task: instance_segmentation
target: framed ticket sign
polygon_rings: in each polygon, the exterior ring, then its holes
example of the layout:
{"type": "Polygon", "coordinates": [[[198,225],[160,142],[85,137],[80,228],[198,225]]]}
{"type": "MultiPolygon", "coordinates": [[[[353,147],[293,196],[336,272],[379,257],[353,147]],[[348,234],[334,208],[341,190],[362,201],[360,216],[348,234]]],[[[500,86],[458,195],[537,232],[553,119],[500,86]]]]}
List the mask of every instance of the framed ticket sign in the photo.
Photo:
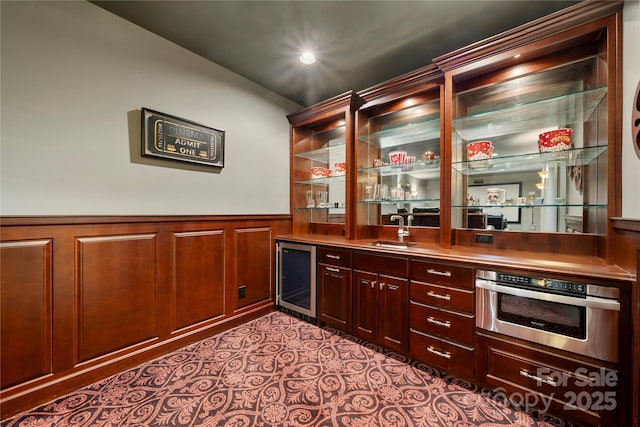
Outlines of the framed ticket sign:
{"type": "Polygon", "coordinates": [[[142,156],[151,157],[156,157],[187,162],[202,164],[219,168],[224,167],[224,131],[210,127],[170,115],[151,110],[146,108],[142,108],[142,156]]]}

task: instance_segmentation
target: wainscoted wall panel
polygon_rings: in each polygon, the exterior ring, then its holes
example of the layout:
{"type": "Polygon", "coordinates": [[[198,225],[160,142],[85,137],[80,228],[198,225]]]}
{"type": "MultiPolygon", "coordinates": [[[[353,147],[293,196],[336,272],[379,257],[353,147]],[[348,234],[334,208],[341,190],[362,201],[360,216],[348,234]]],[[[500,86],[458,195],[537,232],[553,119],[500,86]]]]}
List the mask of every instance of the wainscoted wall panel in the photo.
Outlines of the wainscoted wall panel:
{"type": "Polygon", "coordinates": [[[52,372],[51,352],[52,336],[51,310],[52,304],[52,283],[51,279],[52,241],[48,240],[22,241],[0,243],[1,264],[0,277],[2,285],[0,289],[1,316],[0,347],[1,373],[0,388],[4,389],[19,383],[41,377],[52,372]],[[3,286],[11,282],[14,286],[3,286]]]}
{"type": "Polygon", "coordinates": [[[175,297],[175,322],[174,331],[197,323],[206,320],[215,318],[224,314],[224,295],[225,273],[224,265],[225,253],[225,239],[224,230],[208,230],[204,231],[173,233],[173,286],[175,297]]]}
{"type": "Polygon", "coordinates": [[[78,361],[82,362],[150,339],[158,336],[156,303],[157,283],[155,271],[156,259],[156,234],[136,234],[134,235],[82,238],[77,239],[77,276],[78,350],[78,361]]]}
{"type": "Polygon", "coordinates": [[[75,389],[274,310],[274,276],[272,267],[275,250],[274,236],[291,233],[290,215],[229,216],[42,217],[2,217],[0,229],[1,279],[1,363],[0,416],[5,418],[75,389]],[[246,298],[238,299],[238,283],[246,285],[246,298]]]}
{"type": "Polygon", "coordinates": [[[273,260],[272,255],[272,238],[270,228],[264,227],[256,228],[239,228],[235,230],[235,254],[236,288],[244,287],[244,297],[238,296],[236,308],[242,308],[263,301],[271,299],[273,294],[270,279],[272,275],[273,260]]]}

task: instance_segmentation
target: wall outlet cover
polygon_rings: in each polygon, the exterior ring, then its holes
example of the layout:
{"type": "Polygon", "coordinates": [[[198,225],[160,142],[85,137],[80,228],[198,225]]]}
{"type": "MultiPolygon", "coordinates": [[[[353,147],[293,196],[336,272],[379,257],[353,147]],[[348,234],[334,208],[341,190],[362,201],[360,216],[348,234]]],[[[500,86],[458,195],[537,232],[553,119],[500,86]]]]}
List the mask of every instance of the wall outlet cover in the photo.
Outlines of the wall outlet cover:
{"type": "Polygon", "coordinates": [[[485,243],[492,244],[493,242],[493,235],[491,234],[477,234],[476,237],[476,242],[479,243],[485,243]]]}

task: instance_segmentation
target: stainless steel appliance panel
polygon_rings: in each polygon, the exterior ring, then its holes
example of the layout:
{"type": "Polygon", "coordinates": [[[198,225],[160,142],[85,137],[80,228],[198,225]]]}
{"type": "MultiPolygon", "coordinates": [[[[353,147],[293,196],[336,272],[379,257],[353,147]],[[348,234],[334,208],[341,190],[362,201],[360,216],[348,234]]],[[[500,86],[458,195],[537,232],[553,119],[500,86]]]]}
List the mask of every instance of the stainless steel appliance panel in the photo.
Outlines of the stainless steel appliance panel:
{"type": "Polygon", "coordinates": [[[478,271],[476,282],[476,326],[483,329],[606,361],[616,362],[618,358],[618,328],[620,304],[617,299],[618,289],[586,284],[565,282],[519,276],[509,275],[510,283],[506,284],[495,280],[501,280],[494,272],[478,271]],[[604,298],[595,295],[605,295],[613,298],[604,298]]]}
{"type": "Polygon", "coordinates": [[[276,301],[277,305],[312,318],[316,318],[316,246],[286,242],[277,242],[277,282],[276,301]]]}

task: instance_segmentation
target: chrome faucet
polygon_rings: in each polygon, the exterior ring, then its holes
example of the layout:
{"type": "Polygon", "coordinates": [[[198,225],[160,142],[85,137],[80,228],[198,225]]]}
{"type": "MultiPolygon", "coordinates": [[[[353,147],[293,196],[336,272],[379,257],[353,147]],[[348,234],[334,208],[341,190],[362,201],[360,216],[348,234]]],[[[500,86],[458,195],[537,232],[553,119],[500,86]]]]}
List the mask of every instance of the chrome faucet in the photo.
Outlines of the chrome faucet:
{"type": "Polygon", "coordinates": [[[412,214],[407,217],[407,229],[404,228],[404,217],[397,215],[393,215],[390,217],[390,221],[394,221],[399,220],[399,226],[397,234],[399,243],[404,241],[404,237],[409,237],[410,233],[409,229],[411,225],[414,218],[412,214]]]}

